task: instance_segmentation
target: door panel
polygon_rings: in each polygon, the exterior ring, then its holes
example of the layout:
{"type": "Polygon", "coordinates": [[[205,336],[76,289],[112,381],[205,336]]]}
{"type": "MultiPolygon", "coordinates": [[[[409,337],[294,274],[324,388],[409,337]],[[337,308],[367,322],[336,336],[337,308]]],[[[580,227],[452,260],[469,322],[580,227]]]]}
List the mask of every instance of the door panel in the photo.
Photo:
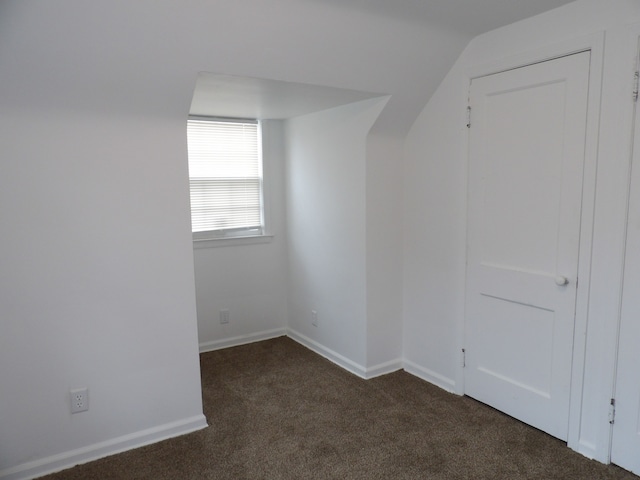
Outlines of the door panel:
{"type": "Polygon", "coordinates": [[[616,388],[615,396],[616,402],[616,415],[613,429],[611,461],[640,475],[640,129],[640,110],[636,105],[631,184],[623,290],[618,356],[616,388]]]}
{"type": "Polygon", "coordinates": [[[468,250],[465,343],[466,354],[465,393],[564,440],[567,435],[576,292],[590,54],[585,52],[472,80],[470,92],[472,114],[470,134],[468,221],[468,250]]]}

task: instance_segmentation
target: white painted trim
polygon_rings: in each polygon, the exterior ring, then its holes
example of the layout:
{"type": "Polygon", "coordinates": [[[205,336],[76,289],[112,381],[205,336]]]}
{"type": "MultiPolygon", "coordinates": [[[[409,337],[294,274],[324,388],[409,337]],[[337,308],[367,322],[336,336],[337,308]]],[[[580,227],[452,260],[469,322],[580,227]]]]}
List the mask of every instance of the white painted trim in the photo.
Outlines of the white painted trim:
{"type": "Polygon", "coordinates": [[[401,359],[397,359],[386,362],[367,368],[364,367],[311,339],[299,333],[292,330],[280,329],[275,329],[267,331],[251,334],[228,338],[210,342],[201,343],[199,347],[201,353],[252,343],[282,336],[287,336],[341,367],[358,376],[365,379],[369,379],[403,369],[403,363],[401,359]]]}
{"type": "MultiPolygon", "coordinates": [[[[505,71],[523,67],[574,54],[586,51],[592,51],[596,50],[603,53],[605,35],[604,31],[594,33],[585,35],[543,47],[509,56],[491,62],[475,65],[467,69],[466,79],[470,82],[472,79],[505,71]]],[[[601,71],[596,73],[601,75],[601,71]]]]}
{"type": "MultiPolygon", "coordinates": [[[[468,200],[469,196],[468,192],[469,184],[469,129],[467,126],[467,109],[469,105],[469,101],[471,78],[467,75],[462,75],[459,85],[460,93],[459,121],[460,137],[462,140],[459,147],[459,154],[465,166],[463,182],[464,188],[464,223],[463,232],[465,240],[464,243],[464,267],[461,273],[463,278],[462,291],[463,304],[462,308],[463,312],[461,317],[456,320],[456,351],[460,356],[466,347],[466,318],[467,314],[466,299],[467,286],[466,269],[468,254],[468,200]]],[[[464,395],[465,389],[465,379],[464,368],[461,362],[457,362],[457,367],[455,372],[454,393],[458,395],[464,395]]]]}
{"type": "Polygon", "coordinates": [[[590,61],[589,90],[583,180],[581,224],[578,265],[578,274],[579,282],[577,290],[574,329],[573,359],[570,392],[568,440],[567,445],[572,449],[589,458],[596,458],[608,464],[608,459],[598,455],[595,446],[585,449],[586,442],[581,436],[581,426],[583,414],[584,377],[585,371],[591,281],[592,251],[596,202],[596,191],[600,130],[600,108],[601,104],[605,33],[590,35],[590,61]]]}
{"type": "MultiPolygon", "coordinates": [[[[580,281],[577,292],[569,420],[568,446],[586,456],[603,460],[601,452],[597,456],[595,449],[587,448],[587,444],[580,439],[586,346],[590,284],[591,262],[595,208],[596,180],[600,123],[600,109],[602,90],[605,32],[601,31],[521,53],[469,68],[463,76],[466,90],[463,99],[467,102],[469,85],[472,79],[491,74],[526,66],[585,51],[591,51],[591,57],[587,122],[587,140],[585,146],[585,158],[583,178],[583,197],[582,201],[580,249],[578,267],[580,281]]],[[[464,134],[461,146],[468,173],[469,155],[469,136],[464,134]]],[[[454,393],[464,394],[464,368],[459,366],[456,373],[456,378],[462,378],[462,384],[458,383],[454,393]]],[[[458,331],[466,332],[466,321],[462,318],[462,328],[458,324],[458,331]]],[[[458,336],[464,341],[464,332],[458,336]]],[[[465,306],[466,304],[466,285],[465,287],[465,306]]]]}
{"type": "Polygon", "coordinates": [[[598,461],[606,464],[611,463],[608,461],[605,462],[597,458],[598,456],[598,450],[596,445],[591,442],[587,442],[582,439],[578,439],[578,443],[577,446],[571,446],[571,448],[585,457],[589,459],[598,461]]]}
{"type": "Polygon", "coordinates": [[[346,370],[364,379],[367,379],[367,369],[364,367],[334,351],[326,347],[304,335],[291,329],[288,329],[287,334],[290,338],[306,347],[325,358],[336,364],[346,370]]]}
{"type": "Polygon", "coordinates": [[[386,362],[370,367],[366,368],[366,379],[371,379],[380,376],[395,372],[395,371],[402,370],[404,366],[402,359],[396,359],[386,362]]]}
{"type": "Polygon", "coordinates": [[[269,243],[273,242],[274,235],[264,234],[265,235],[243,236],[224,238],[211,238],[193,239],[193,249],[199,249],[221,247],[231,246],[246,245],[269,243]]]}
{"type": "Polygon", "coordinates": [[[0,480],[27,480],[63,470],[77,465],[82,464],[108,456],[161,441],[193,432],[208,427],[206,419],[203,414],[126,435],[70,451],[29,462],[4,470],[0,470],[0,480]]]}
{"type": "Polygon", "coordinates": [[[412,361],[405,359],[403,363],[405,371],[446,391],[450,393],[458,394],[456,387],[456,382],[453,380],[426,368],[420,366],[412,361]]]}
{"type": "Polygon", "coordinates": [[[280,328],[261,332],[237,336],[208,342],[199,343],[199,352],[202,353],[218,350],[231,347],[243,345],[274,338],[286,335],[287,333],[286,329],[280,328]]]}
{"type": "MultiPolygon", "coordinates": [[[[617,115],[621,118],[629,118],[629,141],[625,148],[620,148],[619,153],[620,158],[627,156],[625,196],[625,221],[622,242],[622,266],[619,272],[619,290],[618,311],[615,329],[615,348],[613,352],[614,360],[611,376],[611,398],[615,398],[618,403],[621,397],[618,391],[620,352],[620,340],[621,328],[625,310],[627,294],[624,282],[625,276],[625,271],[628,267],[627,260],[631,203],[632,199],[631,195],[632,189],[635,188],[633,169],[638,168],[634,163],[635,158],[634,151],[636,147],[636,124],[638,101],[623,101],[630,91],[633,92],[635,84],[632,80],[632,71],[637,72],[639,67],[640,22],[625,26],[619,33],[610,33],[607,38],[609,45],[614,44],[618,35],[623,45],[628,46],[629,51],[621,56],[626,59],[624,67],[615,70],[625,72],[624,78],[620,80],[620,85],[608,86],[619,95],[618,99],[619,105],[625,105],[625,110],[617,109],[617,115]]],[[[616,427],[612,425],[609,431],[609,447],[606,458],[608,462],[615,461],[613,449],[613,444],[616,427]]],[[[620,423],[617,418],[616,423],[620,423]]]]}

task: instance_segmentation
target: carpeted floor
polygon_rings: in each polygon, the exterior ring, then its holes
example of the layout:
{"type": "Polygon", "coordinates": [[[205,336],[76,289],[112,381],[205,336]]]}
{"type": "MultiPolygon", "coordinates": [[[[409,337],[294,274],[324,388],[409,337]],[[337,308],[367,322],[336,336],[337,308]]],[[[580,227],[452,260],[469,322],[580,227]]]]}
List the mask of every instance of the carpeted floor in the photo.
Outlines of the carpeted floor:
{"type": "Polygon", "coordinates": [[[78,479],[361,479],[431,479],[436,480],[475,479],[517,479],[636,480],[640,478],[612,465],[606,466],[587,459],[567,448],[565,444],[469,398],[449,394],[405,372],[397,372],[367,381],[360,379],[285,337],[201,355],[204,409],[210,428],[79,466],[42,478],[47,480],[78,479]]]}

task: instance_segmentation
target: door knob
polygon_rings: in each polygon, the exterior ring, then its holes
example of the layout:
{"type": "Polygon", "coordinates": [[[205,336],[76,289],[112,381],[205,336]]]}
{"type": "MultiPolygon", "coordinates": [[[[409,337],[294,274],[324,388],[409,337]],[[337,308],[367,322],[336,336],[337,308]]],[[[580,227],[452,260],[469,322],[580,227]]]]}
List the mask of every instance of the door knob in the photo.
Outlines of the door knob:
{"type": "Polygon", "coordinates": [[[557,276],[555,279],[555,283],[559,286],[564,286],[568,284],[569,283],[569,279],[567,277],[563,276],[557,276]]]}

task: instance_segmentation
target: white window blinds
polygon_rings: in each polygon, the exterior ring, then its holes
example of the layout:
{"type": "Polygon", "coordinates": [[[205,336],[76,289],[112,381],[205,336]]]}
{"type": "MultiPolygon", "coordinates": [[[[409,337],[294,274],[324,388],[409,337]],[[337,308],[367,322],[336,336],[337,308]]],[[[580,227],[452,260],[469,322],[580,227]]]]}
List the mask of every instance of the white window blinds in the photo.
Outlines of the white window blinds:
{"type": "Polygon", "coordinates": [[[227,120],[190,117],[188,121],[188,148],[192,228],[195,238],[209,238],[234,236],[259,235],[263,232],[261,148],[259,122],[250,120],[227,120]]]}

